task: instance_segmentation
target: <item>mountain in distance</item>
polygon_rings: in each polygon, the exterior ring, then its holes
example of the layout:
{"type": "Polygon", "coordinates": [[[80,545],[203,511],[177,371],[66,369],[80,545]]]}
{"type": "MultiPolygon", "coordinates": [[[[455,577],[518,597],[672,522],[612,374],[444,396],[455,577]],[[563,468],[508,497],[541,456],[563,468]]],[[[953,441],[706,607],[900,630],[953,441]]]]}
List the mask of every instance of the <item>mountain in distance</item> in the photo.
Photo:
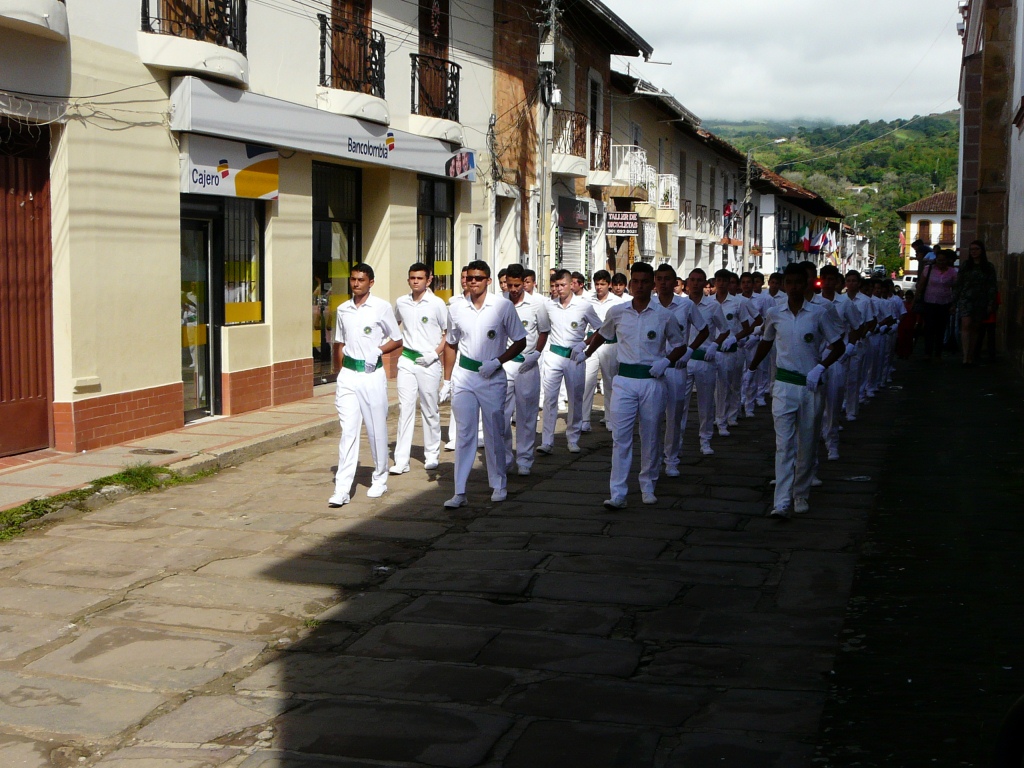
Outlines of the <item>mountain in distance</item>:
{"type": "Polygon", "coordinates": [[[945,113],[888,121],[861,121],[855,124],[839,125],[818,121],[749,120],[745,121],[703,121],[702,126],[744,151],[755,146],[757,162],[821,195],[846,216],[851,225],[856,214],[858,231],[869,233],[877,245],[878,261],[893,270],[902,264],[897,241],[903,218],[895,213],[898,208],[936,192],[957,190],[959,111],[945,113]],[[785,143],[771,143],[779,137],[787,138],[785,143]],[[863,187],[859,193],[853,187],[863,187]]]}

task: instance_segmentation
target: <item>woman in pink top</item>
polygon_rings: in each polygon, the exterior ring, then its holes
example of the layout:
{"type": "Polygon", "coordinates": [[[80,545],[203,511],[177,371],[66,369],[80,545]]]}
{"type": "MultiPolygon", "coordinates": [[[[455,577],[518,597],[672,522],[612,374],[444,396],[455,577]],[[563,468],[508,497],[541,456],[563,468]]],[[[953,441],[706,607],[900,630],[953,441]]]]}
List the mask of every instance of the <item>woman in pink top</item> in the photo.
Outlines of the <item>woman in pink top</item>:
{"type": "Polygon", "coordinates": [[[933,352],[937,359],[941,357],[944,334],[948,325],[953,301],[953,291],[957,278],[957,271],[952,266],[951,252],[945,250],[938,250],[934,264],[923,267],[918,283],[918,290],[921,297],[922,314],[924,323],[924,343],[926,360],[932,359],[933,352]]]}

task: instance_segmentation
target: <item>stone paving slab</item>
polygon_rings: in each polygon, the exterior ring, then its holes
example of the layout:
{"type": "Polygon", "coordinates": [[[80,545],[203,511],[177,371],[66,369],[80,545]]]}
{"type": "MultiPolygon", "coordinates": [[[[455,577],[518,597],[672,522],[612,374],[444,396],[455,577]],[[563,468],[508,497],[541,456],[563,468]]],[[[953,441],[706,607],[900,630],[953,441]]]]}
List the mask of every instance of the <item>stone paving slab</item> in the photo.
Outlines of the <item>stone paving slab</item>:
{"type": "Polygon", "coordinates": [[[556,603],[521,602],[503,605],[476,598],[452,596],[425,596],[417,599],[410,605],[395,614],[394,620],[401,621],[429,623],[479,625],[511,629],[527,629],[607,636],[624,614],[619,609],[556,603]]]}
{"type": "Polygon", "coordinates": [[[538,669],[572,673],[587,673],[624,678],[631,676],[636,669],[643,651],[643,645],[629,641],[543,632],[501,631],[482,651],[474,660],[479,664],[507,668],[538,669]]]}
{"type": "Polygon", "coordinates": [[[30,617],[0,613],[0,661],[10,661],[31,650],[48,644],[71,631],[66,621],[44,618],[30,617]]]}
{"type": "Polygon", "coordinates": [[[192,574],[177,574],[135,590],[131,594],[137,598],[180,605],[192,605],[200,607],[247,609],[303,618],[315,616],[337,600],[337,590],[330,586],[285,584],[269,581],[251,583],[243,581],[205,578],[192,574]]]}
{"type": "Polygon", "coordinates": [[[26,738],[0,733],[0,765],[7,766],[11,768],[53,768],[49,756],[53,748],[51,744],[26,738]]]}
{"type": "Polygon", "coordinates": [[[104,758],[96,765],[100,768],[217,768],[239,755],[239,750],[226,747],[204,748],[175,748],[138,746],[125,749],[104,758]]]}
{"type": "Polygon", "coordinates": [[[682,588],[679,583],[661,580],[587,573],[542,573],[535,580],[531,592],[534,597],[558,600],[639,606],[664,604],[672,601],[682,588]]]}
{"type": "Polygon", "coordinates": [[[152,690],[181,691],[204,684],[251,662],[264,649],[264,643],[259,641],[191,635],[158,628],[110,627],[89,630],[74,641],[28,665],[27,670],[144,687],[152,690]]]}
{"type": "Polygon", "coordinates": [[[164,603],[128,599],[94,615],[93,621],[123,624],[138,624],[176,627],[191,630],[207,630],[218,634],[229,633],[260,637],[279,636],[296,627],[299,622],[294,618],[262,612],[168,605],[164,603]]]}
{"type": "Polygon", "coordinates": [[[243,579],[247,580],[264,579],[287,583],[355,586],[367,582],[371,575],[369,567],[313,559],[282,556],[255,555],[251,556],[217,560],[197,569],[196,574],[201,577],[243,579]]]}
{"type": "Polygon", "coordinates": [[[110,599],[111,593],[92,590],[77,590],[17,585],[0,585],[0,611],[6,612],[11,611],[32,615],[72,618],[89,608],[110,599]]]}
{"type": "Polygon", "coordinates": [[[559,721],[536,721],[529,724],[504,761],[505,768],[565,768],[569,766],[585,766],[589,768],[644,768],[653,765],[660,737],[656,731],[559,721]]]}
{"type": "Polygon", "coordinates": [[[157,693],[117,689],[95,683],[21,674],[0,670],[0,720],[7,729],[18,729],[25,733],[59,734],[98,739],[107,738],[140,721],[165,699],[157,693]]]}
{"type": "Polygon", "coordinates": [[[294,707],[296,703],[277,699],[242,696],[197,696],[188,700],[177,709],[153,721],[136,733],[135,737],[140,741],[161,742],[172,742],[184,744],[204,744],[264,723],[294,707]]]}
{"type": "Polygon", "coordinates": [[[348,653],[376,658],[415,659],[468,663],[473,661],[488,642],[498,635],[498,629],[461,626],[410,624],[392,622],[371,629],[361,638],[347,648],[348,653]]]}

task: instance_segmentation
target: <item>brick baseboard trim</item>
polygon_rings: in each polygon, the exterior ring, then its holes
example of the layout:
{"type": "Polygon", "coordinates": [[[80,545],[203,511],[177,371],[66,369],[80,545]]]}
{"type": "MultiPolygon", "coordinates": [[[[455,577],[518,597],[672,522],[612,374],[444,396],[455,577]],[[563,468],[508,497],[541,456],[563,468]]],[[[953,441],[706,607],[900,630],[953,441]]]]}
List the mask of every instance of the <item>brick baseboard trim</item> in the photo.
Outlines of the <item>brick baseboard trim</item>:
{"type": "Polygon", "coordinates": [[[184,423],[183,387],[181,383],[162,386],[69,402],[54,402],[53,407],[54,439],[56,451],[79,452],[146,437],[182,427],[184,423]]]}

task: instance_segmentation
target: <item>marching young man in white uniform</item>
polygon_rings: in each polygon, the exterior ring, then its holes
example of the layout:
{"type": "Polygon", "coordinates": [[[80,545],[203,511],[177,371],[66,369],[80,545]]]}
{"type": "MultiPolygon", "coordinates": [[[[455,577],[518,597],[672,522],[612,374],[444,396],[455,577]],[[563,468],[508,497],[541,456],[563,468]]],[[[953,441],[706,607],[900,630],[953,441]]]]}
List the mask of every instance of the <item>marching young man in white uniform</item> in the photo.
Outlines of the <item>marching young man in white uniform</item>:
{"type": "Polygon", "coordinates": [[[807,274],[803,264],[789,264],[784,271],[784,288],[788,297],[787,304],[770,309],[763,336],[750,367],[755,371],[774,344],[777,348],[777,369],[772,406],[776,436],[776,480],[774,506],[769,515],[787,519],[793,511],[803,513],[809,510],[809,495],[814,468],[814,449],[818,435],[821,392],[818,385],[826,371],[843,353],[842,332],[831,313],[824,308],[806,301],[807,274]],[[822,344],[829,346],[829,354],[819,362],[822,344]]]}
{"type": "Polygon", "coordinates": [[[850,333],[850,340],[855,346],[853,353],[848,356],[846,363],[846,382],[844,396],[846,420],[851,422],[857,419],[864,375],[865,361],[868,352],[869,344],[866,337],[875,326],[873,311],[870,299],[860,292],[862,281],[860,273],[855,270],[849,270],[845,277],[846,293],[839,295],[836,300],[838,303],[855,302],[855,315],[861,324],[850,333]]]}
{"type": "Polygon", "coordinates": [[[397,386],[400,406],[393,466],[390,470],[391,475],[408,472],[417,405],[418,401],[422,418],[424,457],[424,469],[430,470],[438,468],[441,440],[438,392],[442,374],[440,356],[443,351],[444,333],[447,327],[447,307],[443,301],[428,290],[430,271],[424,263],[415,263],[408,270],[408,283],[412,293],[398,297],[395,306],[395,315],[403,330],[403,351],[398,363],[397,386]]]}
{"type": "Polygon", "coordinates": [[[740,277],[740,298],[744,300],[751,327],[751,334],[743,348],[744,362],[741,383],[741,406],[744,417],[752,418],[755,414],[755,405],[767,405],[763,399],[758,402],[757,385],[757,374],[747,369],[752,360],[762,333],[764,320],[768,307],[761,296],[754,292],[755,283],[751,273],[743,273],[740,277]]]}
{"type": "Polygon", "coordinates": [[[660,459],[659,424],[665,407],[666,391],[663,375],[668,368],[691,354],[673,314],[651,299],[654,283],[654,271],[650,264],[639,262],[632,265],[630,287],[631,300],[611,308],[602,327],[594,334],[584,354],[589,358],[609,338],[615,338],[619,367],[615,382],[612,416],[613,452],[610,482],[611,498],[603,503],[608,509],[624,509],[627,503],[628,477],[632,461],[633,430],[639,420],[641,451],[640,487],[644,504],[658,503],[654,493],[659,473],[660,459]],[[666,346],[672,350],[668,357],[663,356],[666,346]]]}
{"type": "Polygon", "coordinates": [[[533,464],[538,415],[538,400],[540,388],[540,372],[538,363],[548,338],[550,327],[544,300],[540,297],[531,296],[525,289],[525,270],[520,264],[511,264],[506,271],[506,284],[509,299],[512,303],[526,333],[526,350],[503,365],[508,382],[504,408],[505,444],[505,462],[508,470],[515,460],[520,477],[529,475],[533,464]],[[514,418],[515,424],[515,453],[513,453],[512,422],[514,418]]]}
{"type": "MultiPolygon", "coordinates": [[[[689,353],[680,362],[665,373],[666,389],[665,431],[663,437],[663,456],[666,477],[678,477],[680,473],[678,467],[686,416],[684,409],[689,353]]],[[[668,264],[661,264],[655,271],[655,285],[658,303],[674,315],[684,339],[690,343],[691,352],[699,348],[708,337],[708,325],[703,315],[692,301],[674,293],[676,278],[675,270],[668,264]]],[[[671,350],[665,349],[666,355],[671,350]]]]}
{"type": "Polygon", "coordinates": [[[566,270],[557,270],[553,278],[553,290],[557,292],[558,299],[549,301],[546,307],[551,328],[548,347],[545,352],[542,384],[544,396],[542,444],[536,451],[549,456],[553,451],[555,427],[558,415],[558,395],[560,383],[564,380],[568,399],[565,435],[569,452],[577,454],[580,450],[578,443],[584,416],[582,406],[585,371],[583,354],[586,346],[583,340],[588,326],[599,327],[600,320],[589,301],[571,292],[571,273],[566,270]]]}
{"type": "Polygon", "coordinates": [[[386,424],[388,407],[387,380],[382,364],[383,355],[402,348],[402,338],[394,312],[388,302],[370,295],[375,273],[366,263],[351,267],[349,282],[351,299],[338,306],[335,329],[335,342],[332,352],[333,367],[338,373],[335,403],[340,423],[339,461],[334,492],[327,503],[333,508],[349,503],[358,460],[360,428],[365,425],[374,466],[368,498],[381,497],[387,490],[388,437],[386,424]]]}
{"type": "Polygon", "coordinates": [[[487,291],[491,282],[489,265],[482,261],[471,261],[467,267],[466,278],[468,291],[465,300],[453,303],[449,308],[448,330],[444,352],[445,379],[441,392],[441,402],[451,397],[453,411],[456,417],[455,495],[445,503],[445,507],[456,508],[466,504],[466,487],[471,468],[476,456],[478,419],[483,421],[485,457],[493,502],[504,501],[507,495],[504,429],[504,405],[508,382],[502,366],[526,348],[526,333],[510,301],[487,291]]]}
{"type": "Polygon", "coordinates": [[[737,347],[742,348],[752,330],[743,300],[730,294],[730,280],[732,273],[722,268],[715,273],[715,293],[713,297],[720,305],[730,330],[730,336],[726,339],[721,348],[724,354],[717,362],[716,396],[716,420],[720,436],[726,436],[730,434],[728,426],[736,426],[740,408],[741,390],[744,362],[742,352],[733,352],[737,347]]]}
{"type": "MultiPolygon", "coordinates": [[[[616,340],[610,339],[591,357],[586,360],[581,432],[591,432],[590,422],[599,374],[602,382],[604,401],[604,422],[610,427],[610,416],[613,387],[613,381],[617,366],[617,357],[613,345],[616,340]]],[[[603,323],[609,309],[622,301],[611,290],[611,276],[607,270],[599,270],[593,275],[594,296],[589,299],[599,319],[603,323]]]]}
{"type": "MultiPolygon", "coordinates": [[[[701,454],[706,456],[715,454],[710,444],[714,429],[715,407],[716,368],[721,346],[729,336],[729,328],[720,304],[713,297],[704,295],[704,290],[707,280],[705,271],[698,268],[692,270],[686,281],[687,296],[696,306],[706,321],[710,334],[705,342],[693,354],[687,365],[687,375],[684,388],[680,429],[680,437],[685,433],[691,396],[695,387],[697,391],[699,423],[699,438],[701,454]]],[[[690,339],[691,343],[696,336],[695,331],[690,339]]],[[[735,355],[735,345],[732,349],[735,355]]]]}
{"type": "Polygon", "coordinates": [[[832,302],[837,312],[843,333],[843,339],[845,343],[843,356],[830,367],[824,378],[824,405],[821,432],[828,454],[828,461],[839,461],[839,416],[842,405],[842,398],[847,376],[847,363],[856,348],[850,341],[856,328],[861,325],[856,303],[851,301],[839,302],[836,291],[841,279],[840,271],[833,265],[825,265],[819,271],[822,287],[820,298],[832,302]]]}

